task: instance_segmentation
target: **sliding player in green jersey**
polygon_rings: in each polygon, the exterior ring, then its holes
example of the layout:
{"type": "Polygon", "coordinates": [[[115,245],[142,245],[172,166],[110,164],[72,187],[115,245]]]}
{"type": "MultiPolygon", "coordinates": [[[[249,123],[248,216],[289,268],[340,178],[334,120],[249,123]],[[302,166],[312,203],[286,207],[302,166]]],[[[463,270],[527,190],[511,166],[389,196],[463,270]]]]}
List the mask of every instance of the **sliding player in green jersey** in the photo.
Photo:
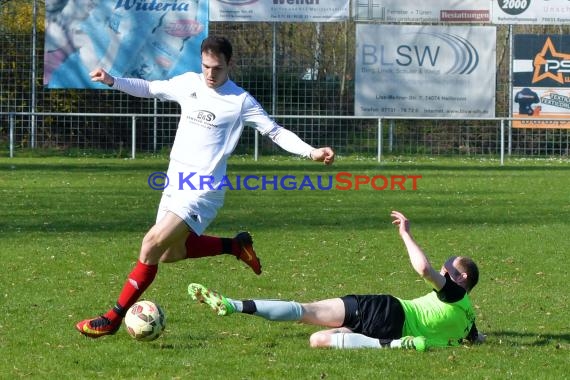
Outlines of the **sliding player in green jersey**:
{"type": "Polygon", "coordinates": [[[188,290],[193,299],[208,304],[219,315],[228,315],[234,313],[243,313],[257,316],[274,321],[296,321],[330,328],[312,334],[310,338],[310,347],[359,348],[409,348],[423,351],[429,347],[442,347],[459,345],[464,339],[473,342],[484,340],[484,336],[477,331],[475,324],[475,314],[469,293],[478,282],[479,272],[476,264],[472,259],[462,256],[448,258],[439,272],[433,268],[425,254],[412,237],[410,231],[410,222],[401,212],[393,211],[391,215],[407,250],[412,267],[433,290],[425,296],[410,300],[401,299],[388,294],[366,295],[351,295],[308,303],[274,300],[250,300],[239,301],[225,297],[199,284],[190,284],[188,290]]]}

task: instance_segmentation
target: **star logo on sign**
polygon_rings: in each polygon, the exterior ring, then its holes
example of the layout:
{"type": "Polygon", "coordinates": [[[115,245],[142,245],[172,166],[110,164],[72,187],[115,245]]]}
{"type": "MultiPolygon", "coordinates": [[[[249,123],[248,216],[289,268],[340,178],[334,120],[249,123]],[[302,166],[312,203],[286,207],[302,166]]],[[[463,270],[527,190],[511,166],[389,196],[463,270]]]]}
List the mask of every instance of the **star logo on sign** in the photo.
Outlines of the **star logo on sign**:
{"type": "Polygon", "coordinates": [[[556,67],[556,73],[551,72],[548,68],[549,62],[551,63],[554,58],[561,60],[570,60],[570,54],[566,54],[557,52],[549,36],[547,38],[541,51],[535,57],[533,62],[534,70],[532,81],[532,83],[535,83],[545,79],[549,78],[563,85],[564,81],[563,73],[557,70],[559,66],[556,67]]]}

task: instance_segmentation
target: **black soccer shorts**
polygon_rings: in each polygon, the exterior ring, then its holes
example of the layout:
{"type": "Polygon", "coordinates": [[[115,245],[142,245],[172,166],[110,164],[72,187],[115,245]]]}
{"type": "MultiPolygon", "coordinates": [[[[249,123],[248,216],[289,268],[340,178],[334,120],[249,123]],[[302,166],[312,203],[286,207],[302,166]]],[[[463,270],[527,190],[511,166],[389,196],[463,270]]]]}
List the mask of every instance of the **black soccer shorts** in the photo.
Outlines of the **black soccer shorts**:
{"type": "Polygon", "coordinates": [[[343,300],[345,308],[345,318],[343,326],[348,328],[355,332],[374,338],[381,339],[396,339],[401,338],[404,324],[405,316],[403,308],[398,299],[390,295],[385,295],[347,295],[340,298],[343,300]]]}

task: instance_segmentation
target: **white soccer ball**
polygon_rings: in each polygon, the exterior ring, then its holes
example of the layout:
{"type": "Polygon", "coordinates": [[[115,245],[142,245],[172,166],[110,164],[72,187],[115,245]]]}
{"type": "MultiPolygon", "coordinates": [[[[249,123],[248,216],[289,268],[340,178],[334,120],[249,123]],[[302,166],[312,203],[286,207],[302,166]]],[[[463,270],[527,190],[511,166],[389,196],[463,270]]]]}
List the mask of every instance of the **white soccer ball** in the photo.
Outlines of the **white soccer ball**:
{"type": "Polygon", "coordinates": [[[165,328],[166,320],[165,313],[159,305],[147,300],[143,300],[137,302],[130,307],[127,312],[124,319],[125,325],[130,336],[139,341],[151,341],[156,339],[161,335],[165,328]]]}

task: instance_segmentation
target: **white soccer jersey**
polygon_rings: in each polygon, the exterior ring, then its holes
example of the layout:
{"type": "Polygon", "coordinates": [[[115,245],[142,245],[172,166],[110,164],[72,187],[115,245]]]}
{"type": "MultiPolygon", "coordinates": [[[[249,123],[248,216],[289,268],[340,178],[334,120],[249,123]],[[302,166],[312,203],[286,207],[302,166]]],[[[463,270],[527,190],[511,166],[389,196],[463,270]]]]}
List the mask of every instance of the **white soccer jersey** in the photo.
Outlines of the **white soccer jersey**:
{"type": "Polygon", "coordinates": [[[230,80],[215,89],[207,87],[202,74],[188,72],[168,80],[148,82],[140,79],[116,78],[114,88],[139,97],[155,97],[162,100],[176,101],[181,107],[181,115],[170,158],[183,164],[191,171],[205,175],[213,175],[218,181],[226,174],[227,161],[237,144],[245,123],[253,125],[261,134],[267,136],[284,149],[291,153],[307,157],[313,148],[304,142],[294,134],[280,126],[271,119],[261,106],[250,94],[230,80]]]}
{"type": "Polygon", "coordinates": [[[115,78],[114,88],[138,97],[155,97],[162,100],[175,101],[181,106],[181,116],[170,156],[171,160],[168,173],[170,184],[165,191],[178,203],[189,203],[187,216],[182,216],[183,212],[174,212],[181,216],[199,235],[205,226],[197,227],[188,218],[201,219],[200,209],[204,208],[204,204],[192,205],[193,200],[207,203],[211,211],[206,219],[213,219],[217,210],[223,203],[224,186],[221,190],[213,190],[223,179],[226,174],[227,162],[237,144],[245,124],[252,125],[263,135],[267,136],[288,152],[309,158],[312,147],[304,142],[295,134],[275,123],[251,95],[229,79],[220,87],[213,89],[206,85],[203,74],[189,72],[166,80],[148,82],[142,79],[126,78],[115,78]],[[213,177],[213,181],[204,186],[203,177],[213,177]]]}

